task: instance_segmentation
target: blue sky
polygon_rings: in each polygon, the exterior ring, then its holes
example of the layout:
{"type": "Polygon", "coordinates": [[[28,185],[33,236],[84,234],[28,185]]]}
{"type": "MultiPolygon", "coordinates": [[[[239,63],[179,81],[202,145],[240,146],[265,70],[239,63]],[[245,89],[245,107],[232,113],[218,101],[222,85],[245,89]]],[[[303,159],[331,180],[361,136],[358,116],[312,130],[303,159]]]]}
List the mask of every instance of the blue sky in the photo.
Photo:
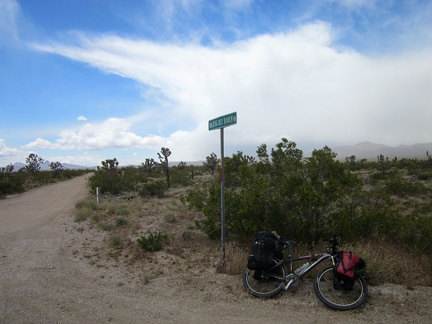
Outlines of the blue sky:
{"type": "Polygon", "coordinates": [[[0,166],[23,161],[32,152],[47,160],[91,166],[116,156],[121,165],[140,164],[147,158],[156,158],[162,146],[172,149],[171,161],[203,160],[213,152],[220,156],[219,131],[208,131],[208,120],[237,111],[238,123],[225,129],[225,154],[229,156],[238,151],[254,156],[257,147],[265,142],[271,148],[284,137],[296,142],[304,152],[327,145],[331,147],[369,141],[393,146],[432,142],[432,2],[424,0],[232,0],[162,0],[158,1],[106,0],[0,0],[0,166]]]}

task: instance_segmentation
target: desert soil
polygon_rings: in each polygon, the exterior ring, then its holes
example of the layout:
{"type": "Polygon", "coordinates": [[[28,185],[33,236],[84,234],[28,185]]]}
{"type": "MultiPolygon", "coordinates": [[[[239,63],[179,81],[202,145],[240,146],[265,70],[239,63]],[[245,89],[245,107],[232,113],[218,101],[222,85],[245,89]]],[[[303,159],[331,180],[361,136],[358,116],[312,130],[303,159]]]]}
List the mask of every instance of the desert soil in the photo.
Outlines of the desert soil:
{"type": "MultiPolygon", "coordinates": [[[[209,251],[205,244],[197,244],[195,249],[180,260],[165,251],[156,253],[152,258],[146,258],[132,266],[115,258],[95,259],[97,245],[103,244],[88,225],[74,222],[73,214],[76,202],[87,195],[86,176],[47,186],[0,200],[0,323],[295,323],[430,323],[432,318],[432,287],[416,287],[409,289],[403,286],[387,284],[371,287],[367,303],[360,309],[347,312],[338,312],[328,309],[319,302],[314,294],[311,281],[306,281],[272,299],[265,300],[251,297],[243,289],[240,276],[218,273],[206,257],[209,251]],[[146,277],[145,272],[159,265],[157,276],[146,277]],[[154,263],[151,268],[146,262],[154,263]]],[[[154,226],[154,215],[149,220],[148,226],[154,226]]]]}

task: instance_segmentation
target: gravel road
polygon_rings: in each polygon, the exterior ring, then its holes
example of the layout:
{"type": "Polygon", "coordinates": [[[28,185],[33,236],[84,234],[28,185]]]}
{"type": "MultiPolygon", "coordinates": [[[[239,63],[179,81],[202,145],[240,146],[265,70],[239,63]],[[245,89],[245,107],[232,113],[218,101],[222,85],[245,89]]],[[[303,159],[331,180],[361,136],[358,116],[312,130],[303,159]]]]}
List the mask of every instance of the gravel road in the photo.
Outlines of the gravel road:
{"type": "Polygon", "coordinates": [[[32,190],[22,194],[10,196],[0,201],[0,323],[295,323],[429,323],[432,318],[432,287],[416,287],[412,291],[397,285],[386,285],[370,288],[370,296],[364,308],[349,312],[337,312],[327,309],[317,301],[310,282],[305,282],[276,298],[268,300],[252,298],[242,289],[240,277],[216,273],[214,269],[182,269],[180,265],[175,271],[166,271],[149,283],[143,282],[140,270],[132,272],[120,264],[113,263],[103,267],[95,265],[86,258],[86,247],[93,238],[73,221],[74,203],[87,195],[86,176],[32,190]]]}

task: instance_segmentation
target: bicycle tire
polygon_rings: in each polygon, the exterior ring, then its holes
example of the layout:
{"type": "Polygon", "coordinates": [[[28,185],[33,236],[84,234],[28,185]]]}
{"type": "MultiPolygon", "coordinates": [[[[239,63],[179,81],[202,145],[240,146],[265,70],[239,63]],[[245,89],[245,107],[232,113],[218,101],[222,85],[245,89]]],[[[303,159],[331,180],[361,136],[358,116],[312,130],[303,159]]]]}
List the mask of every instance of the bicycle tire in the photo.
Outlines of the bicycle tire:
{"type": "Polygon", "coordinates": [[[360,306],[365,302],[368,292],[367,285],[364,278],[359,273],[353,284],[352,289],[347,290],[337,286],[335,288],[334,277],[335,279],[334,266],[330,265],[322,269],[318,274],[314,282],[314,289],[317,296],[321,302],[328,307],[335,310],[351,310],[360,306]]]}
{"type": "MultiPolygon", "coordinates": [[[[274,296],[281,292],[284,288],[285,277],[287,276],[287,270],[286,265],[282,263],[268,269],[266,270],[252,270],[247,267],[243,273],[243,285],[246,290],[252,295],[256,297],[265,298],[269,298],[274,296]]],[[[275,259],[274,262],[276,264],[279,262],[275,259]]]]}

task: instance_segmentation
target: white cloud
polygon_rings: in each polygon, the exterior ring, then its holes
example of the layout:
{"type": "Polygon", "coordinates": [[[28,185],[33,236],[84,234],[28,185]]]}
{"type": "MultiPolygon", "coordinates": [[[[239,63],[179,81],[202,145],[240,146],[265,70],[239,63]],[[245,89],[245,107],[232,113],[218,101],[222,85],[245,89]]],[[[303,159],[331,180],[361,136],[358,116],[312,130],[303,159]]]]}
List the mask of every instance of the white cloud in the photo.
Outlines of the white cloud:
{"type": "Polygon", "coordinates": [[[36,140],[26,145],[22,146],[23,149],[49,149],[53,150],[62,149],[62,145],[61,145],[57,143],[52,143],[47,140],[41,138],[37,138],[36,140]]]}
{"type": "Polygon", "coordinates": [[[364,7],[368,8],[373,7],[378,0],[330,0],[330,2],[335,2],[340,4],[344,6],[352,9],[357,8],[364,7]]]}
{"type": "Polygon", "coordinates": [[[15,148],[8,147],[5,143],[4,139],[0,138],[0,166],[3,167],[10,163],[14,163],[16,161],[21,161],[26,156],[24,152],[19,150],[15,148]]]}
{"type": "Polygon", "coordinates": [[[221,0],[221,3],[227,8],[236,10],[240,10],[246,8],[250,6],[254,0],[221,0]]]}
{"type": "Polygon", "coordinates": [[[110,148],[158,148],[163,141],[161,137],[154,135],[150,135],[145,137],[141,137],[130,131],[131,124],[124,119],[114,118],[110,118],[103,122],[98,124],[88,123],[77,129],[71,129],[62,131],[58,139],[54,142],[39,138],[35,141],[23,146],[26,149],[40,149],[63,150],[98,150],[110,148]]]}
{"type": "Polygon", "coordinates": [[[76,45],[54,44],[33,46],[38,50],[63,56],[86,63],[105,72],[116,74],[152,87],[170,100],[172,119],[189,119],[195,126],[187,132],[181,123],[167,137],[138,135],[131,131],[135,122],[133,116],[127,120],[110,119],[99,125],[87,124],[77,130],[64,131],[53,145],[83,149],[99,149],[111,147],[146,147],[159,148],[166,145],[179,154],[177,160],[202,159],[211,152],[218,149],[218,136],[206,128],[208,120],[233,111],[238,112],[238,124],[229,129],[229,144],[239,148],[266,143],[273,146],[283,136],[297,142],[312,143],[317,146],[347,144],[368,140],[390,145],[407,144],[432,141],[428,123],[432,118],[432,95],[428,88],[432,81],[429,67],[432,63],[432,51],[377,58],[367,57],[351,50],[337,50],[333,44],[333,29],[326,23],[314,23],[286,33],[260,36],[222,47],[208,48],[194,44],[182,45],[157,44],[145,40],[129,39],[113,36],[86,37],[81,34],[76,45]]]}
{"type": "Polygon", "coordinates": [[[20,11],[19,4],[14,0],[2,0],[0,3],[0,43],[13,41],[17,41],[18,39],[17,17],[20,11]]]}
{"type": "Polygon", "coordinates": [[[87,121],[87,118],[85,116],[81,115],[77,117],[77,120],[82,121],[87,121]]]}
{"type": "Polygon", "coordinates": [[[11,148],[5,145],[4,139],[0,138],[0,156],[11,156],[19,154],[20,152],[19,150],[15,148],[11,148]]]}

